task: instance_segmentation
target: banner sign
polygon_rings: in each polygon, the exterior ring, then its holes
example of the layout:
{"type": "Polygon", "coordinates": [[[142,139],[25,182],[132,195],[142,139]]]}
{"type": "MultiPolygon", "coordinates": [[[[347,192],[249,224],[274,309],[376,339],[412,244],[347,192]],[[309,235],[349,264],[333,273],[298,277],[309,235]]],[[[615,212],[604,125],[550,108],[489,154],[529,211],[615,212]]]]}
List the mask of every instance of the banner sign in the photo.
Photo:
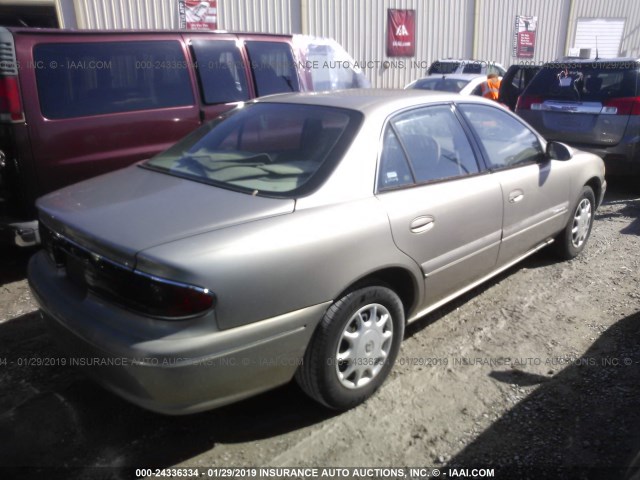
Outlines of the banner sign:
{"type": "Polygon", "coordinates": [[[387,56],[392,57],[411,57],[415,55],[415,10],[388,9],[387,42],[387,56]]]}
{"type": "Polygon", "coordinates": [[[514,32],[513,47],[513,57],[522,58],[533,58],[534,54],[535,46],[537,23],[537,16],[516,16],[514,32]]]}
{"type": "Polygon", "coordinates": [[[202,1],[198,0],[179,0],[180,29],[195,30],[213,30],[217,29],[217,0],[202,1]]]}

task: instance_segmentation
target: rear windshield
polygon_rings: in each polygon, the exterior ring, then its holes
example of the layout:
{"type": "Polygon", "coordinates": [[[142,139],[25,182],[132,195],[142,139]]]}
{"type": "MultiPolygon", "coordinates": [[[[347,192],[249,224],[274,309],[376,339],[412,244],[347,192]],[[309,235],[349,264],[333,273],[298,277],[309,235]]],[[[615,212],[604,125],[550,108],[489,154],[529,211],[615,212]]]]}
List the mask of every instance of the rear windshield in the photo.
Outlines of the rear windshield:
{"type": "Polygon", "coordinates": [[[465,65],[463,69],[463,73],[470,74],[479,74],[482,72],[482,68],[483,66],[481,62],[473,62],[465,65]]]}
{"type": "Polygon", "coordinates": [[[561,64],[543,67],[530,83],[526,91],[526,95],[540,95],[546,99],[572,101],[591,102],[603,102],[610,98],[625,97],[633,97],[638,95],[638,86],[639,78],[638,71],[639,65],[633,62],[594,62],[585,64],[573,63],[561,64]]]}
{"type": "Polygon", "coordinates": [[[43,68],[36,68],[37,88],[42,113],[46,118],[59,119],[140,110],[192,105],[194,100],[189,74],[181,44],[176,41],[142,41],[138,42],[121,42],[41,44],[34,48],[34,61],[43,68]]]}
{"type": "Polygon", "coordinates": [[[411,88],[425,90],[431,90],[451,92],[460,92],[469,82],[468,80],[444,78],[439,78],[427,78],[419,80],[411,88]]]}
{"type": "Polygon", "coordinates": [[[437,61],[432,63],[428,70],[428,74],[444,74],[455,73],[459,66],[460,66],[460,62],[443,62],[437,61]]]}
{"type": "Polygon", "coordinates": [[[258,103],[239,108],[205,125],[188,136],[173,147],[146,162],[143,166],[174,175],[236,190],[247,191],[255,195],[278,196],[290,197],[307,192],[324,181],[350,143],[361,121],[362,115],[357,112],[343,109],[306,105],[258,103]]]}

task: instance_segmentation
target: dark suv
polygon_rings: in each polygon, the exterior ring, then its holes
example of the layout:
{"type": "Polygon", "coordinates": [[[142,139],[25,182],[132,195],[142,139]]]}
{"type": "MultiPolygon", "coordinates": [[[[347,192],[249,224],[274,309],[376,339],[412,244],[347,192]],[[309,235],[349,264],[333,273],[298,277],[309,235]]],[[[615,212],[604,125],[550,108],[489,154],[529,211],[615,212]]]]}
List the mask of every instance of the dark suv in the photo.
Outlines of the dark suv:
{"type": "Polygon", "coordinates": [[[516,112],[549,140],[558,140],[598,155],[604,159],[608,175],[640,175],[640,60],[629,58],[593,60],[575,60],[546,64],[533,79],[518,100],[516,112]]]}

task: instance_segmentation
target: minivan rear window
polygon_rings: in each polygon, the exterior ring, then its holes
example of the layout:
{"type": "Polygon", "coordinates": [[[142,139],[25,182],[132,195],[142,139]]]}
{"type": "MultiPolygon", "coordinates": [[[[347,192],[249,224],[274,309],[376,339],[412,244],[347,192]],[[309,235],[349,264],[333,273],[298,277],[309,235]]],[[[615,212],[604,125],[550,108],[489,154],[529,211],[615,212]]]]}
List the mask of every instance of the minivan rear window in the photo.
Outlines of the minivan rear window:
{"type": "Polygon", "coordinates": [[[638,64],[631,62],[606,62],[578,63],[562,65],[545,66],[532,81],[526,91],[526,95],[538,95],[550,100],[578,101],[583,102],[603,102],[610,98],[627,97],[633,97],[637,95],[639,78],[638,73],[638,64]]]}
{"type": "Polygon", "coordinates": [[[49,119],[60,119],[123,112],[192,105],[194,100],[189,74],[183,50],[178,41],[142,41],[137,42],[63,43],[37,45],[34,49],[34,63],[40,67],[36,69],[37,87],[42,114],[49,119]]]}

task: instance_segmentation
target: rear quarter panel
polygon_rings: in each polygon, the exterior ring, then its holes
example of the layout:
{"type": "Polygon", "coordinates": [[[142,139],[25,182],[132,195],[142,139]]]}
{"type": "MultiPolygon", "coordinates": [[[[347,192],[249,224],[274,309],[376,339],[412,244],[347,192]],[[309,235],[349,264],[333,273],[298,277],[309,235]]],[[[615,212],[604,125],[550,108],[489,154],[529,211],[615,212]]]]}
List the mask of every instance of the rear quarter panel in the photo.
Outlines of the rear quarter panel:
{"type": "Polygon", "coordinates": [[[400,267],[409,271],[416,279],[421,277],[418,265],[397,249],[393,242],[386,212],[374,197],[345,203],[307,209],[289,214],[220,230],[145,250],[138,255],[137,269],[169,278],[176,278],[211,289],[217,297],[216,315],[220,329],[236,327],[335,299],[342,292],[359,279],[376,270],[388,267],[400,267]]]}

